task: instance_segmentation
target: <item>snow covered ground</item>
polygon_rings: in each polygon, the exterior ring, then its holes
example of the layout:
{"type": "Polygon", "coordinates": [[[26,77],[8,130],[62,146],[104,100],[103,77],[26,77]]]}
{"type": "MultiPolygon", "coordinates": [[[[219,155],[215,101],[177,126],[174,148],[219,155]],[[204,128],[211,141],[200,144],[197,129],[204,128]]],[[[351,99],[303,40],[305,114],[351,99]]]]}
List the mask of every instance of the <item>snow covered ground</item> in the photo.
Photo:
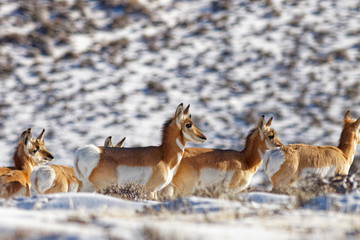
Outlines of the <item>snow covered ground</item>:
{"type": "Polygon", "coordinates": [[[0,230],[4,239],[22,238],[31,239],[51,239],[55,238],[70,239],[92,239],[96,238],[109,239],[237,239],[241,238],[256,239],[358,239],[360,227],[360,191],[347,196],[349,202],[344,209],[344,199],[340,196],[331,196],[313,199],[322,204],[301,208],[294,208],[292,203],[294,199],[288,196],[267,193],[253,192],[239,195],[240,200],[234,201],[193,197],[160,203],[152,202],[139,202],[129,201],[92,193],[60,194],[12,200],[7,202],[2,202],[3,206],[0,210],[0,230]],[[327,209],[323,209],[321,205],[327,205],[327,209]],[[342,206],[335,211],[336,206],[342,206]]]}
{"type": "MultiPolygon", "coordinates": [[[[101,145],[107,136],[112,135],[114,142],[126,136],[125,146],[159,145],[162,124],[180,102],[191,105],[190,111],[197,126],[204,132],[208,140],[202,147],[242,149],[246,135],[261,115],[274,116],[273,126],[284,144],[296,142],[337,145],[344,113],[350,109],[354,118],[360,117],[360,3],[356,0],[339,1],[305,0],[243,0],[239,1],[227,0],[216,1],[206,0],[114,0],[96,1],[74,0],[56,1],[37,0],[21,1],[1,0],[0,6],[0,165],[12,166],[12,154],[21,132],[31,126],[34,136],[46,128],[45,139],[47,147],[55,157],[54,163],[72,165],[74,152],[80,146],[91,143],[101,145]]],[[[159,203],[147,202],[131,202],[99,195],[56,195],[3,202],[0,221],[1,233],[10,238],[66,237],[87,238],[99,236],[103,238],[188,239],[260,238],[278,239],[323,238],[359,238],[360,227],[358,203],[359,192],[348,195],[327,196],[314,199],[311,206],[293,207],[288,196],[263,193],[246,193],[248,200],[236,201],[196,198],[189,198],[191,209],[206,209],[206,213],[197,211],[190,214],[161,212],[157,214],[144,214],[143,206],[150,207],[159,203]],[[98,206],[109,205],[109,209],[98,206]]],[[[270,189],[268,180],[261,168],[250,185],[257,190],[270,189]]],[[[360,149],[357,149],[354,165],[358,165],[360,149]]]]}

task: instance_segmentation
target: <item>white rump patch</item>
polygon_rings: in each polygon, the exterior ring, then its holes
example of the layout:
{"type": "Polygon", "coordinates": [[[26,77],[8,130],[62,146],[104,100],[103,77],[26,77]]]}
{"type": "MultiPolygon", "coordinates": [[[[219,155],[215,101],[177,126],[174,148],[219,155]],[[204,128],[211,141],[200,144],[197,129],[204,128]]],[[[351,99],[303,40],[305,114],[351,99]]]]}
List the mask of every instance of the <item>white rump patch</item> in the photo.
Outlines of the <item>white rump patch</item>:
{"type": "Polygon", "coordinates": [[[96,190],[92,183],[88,179],[92,172],[94,168],[98,165],[100,158],[100,152],[99,148],[94,145],[85,145],[85,146],[78,149],[75,153],[74,168],[76,176],[82,183],[82,186],[81,191],[90,192],[92,192],[96,190]]]}
{"type": "Polygon", "coordinates": [[[265,166],[265,171],[269,178],[271,178],[275,173],[279,171],[284,161],[284,155],[280,148],[274,148],[276,149],[268,150],[266,151],[264,156],[263,159],[265,166]]]}
{"type": "Polygon", "coordinates": [[[322,177],[329,177],[334,176],[336,168],[335,164],[330,166],[318,168],[306,168],[302,169],[301,174],[301,178],[304,178],[311,174],[322,177]]]}
{"type": "Polygon", "coordinates": [[[222,184],[226,186],[228,184],[229,184],[233,176],[234,172],[233,170],[229,171],[221,171],[216,169],[210,168],[202,168],[200,171],[200,176],[198,185],[204,187],[208,186],[212,186],[216,184],[222,184]]]}
{"type": "Polygon", "coordinates": [[[31,173],[30,179],[32,186],[37,193],[38,194],[43,194],[49,189],[52,187],[56,176],[55,171],[49,166],[43,165],[38,168],[38,169],[31,173]]]}
{"type": "Polygon", "coordinates": [[[118,183],[121,184],[130,183],[134,183],[142,185],[145,185],[148,181],[151,176],[152,172],[152,167],[135,167],[121,165],[117,167],[117,171],[118,183]]]}

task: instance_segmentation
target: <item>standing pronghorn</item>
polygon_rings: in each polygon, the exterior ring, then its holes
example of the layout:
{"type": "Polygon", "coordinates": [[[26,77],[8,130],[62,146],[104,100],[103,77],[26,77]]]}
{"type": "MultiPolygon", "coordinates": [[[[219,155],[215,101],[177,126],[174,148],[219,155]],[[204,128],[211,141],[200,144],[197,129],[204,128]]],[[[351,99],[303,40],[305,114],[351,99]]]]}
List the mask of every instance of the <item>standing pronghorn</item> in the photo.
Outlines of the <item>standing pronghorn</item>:
{"type": "Polygon", "coordinates": [[[11,170],[0,176],[0,197],[5,198],[9,198],[15,196],[30,196],[30,175],[34,167],[47,162],[51,162],[54,158],[52,154],[46,149],[43,138],[45,129],[42,132],[38,138],[34,139],[31,134],[31,130],[30,128],[23,132],[20,138],[18,145],[15,150],[13,158],[15,165],[16,170],[11,170]]]}
{"type": "Polygon", "coordinates": [[[191,116],[188,116],[189,106],[183,111],[183,104],[179,104],[173,117],[166,121],[163,127],[162,142],[160,146],[154,146],[134,148],[119,148],[97,147],[93,145],[87,145],[77,150],[75,154],[75,168],[76,174],[82,182],[83,186],[82,191],[93,191],[96,189],[102,189],[114,183],[122,184],[133,183],[144,186],[147,192],[155,192],[160,190],[170,183],[177,168],[183,156],[186,141],[190,141],[196,143],[202,143],[207,139],[193,124],[191,116]]]}
{"type": "Polygon", "coordinates": [[[276,132],[270,127],[272,120],[272,116],[266,124],[263,116],[261,116],[256,127],[250,131],[246,139],[245,147],[242,151],[230,150],[199,148],[189,148],[185,150],[185,154],[171,184],[161,193],[166,196],[177,195],[187,195],[191,194],[198,188],[202,188],[215,185],[219,185],[230,189],[234,192],[238,192],[246,188],[249,184],[253,175],[254,175],[261,164],[262,157],[266,150],[276,148],[282,145],[276,136],[276,132]]]}
{"type": "MultiPolygon", "coordinates": [[[[78,192],[81,188],[81,182],[76,178],[75,173],[73,168],[71,167],[60,165],[43,165],[33,172],[32,173],[30,178],[32,187],[37,194],[47,194],[61,192],[78,192]]],[[[118,144],[114,146],[111,140],[111,136],[105,139],[104,146],[107,147],[122,147],[124,143],[125,139],[124,137],[118,144]]]]}
{"type": "Polygon", "coordinates": [[[347,175],[355,154],[356,146],[359,142],[360,128],[360,117],[356,120],[352,120],[349,111],[347,111],[344,117],[343,124],[343,129],[340,138],[338,147],[328,146],[314,146],[302,144],[293,144],[269,151],[264,156],[265,171],[273,185],[274,189],[278,189],[289,186],[296,181],[307,176],[310,173],[323,177],[329,177],[338,174],[343,175],[347,175]]]}

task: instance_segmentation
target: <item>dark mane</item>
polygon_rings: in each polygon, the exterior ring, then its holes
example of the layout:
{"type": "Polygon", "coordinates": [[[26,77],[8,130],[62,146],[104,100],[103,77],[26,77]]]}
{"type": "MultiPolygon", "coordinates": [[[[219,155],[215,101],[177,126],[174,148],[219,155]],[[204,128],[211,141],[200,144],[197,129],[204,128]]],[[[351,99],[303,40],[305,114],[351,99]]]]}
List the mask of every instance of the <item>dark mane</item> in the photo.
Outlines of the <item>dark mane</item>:
{"type": "Polygon", "coordinates": [[[21,146],[21,145],[19,142],[18,144],[15,148],[14,155],[13,153],[13,158],[12,158],[16,169],[21,169],[22,166],[18,165],[18,162],[14,160],[17,158],[18,158],[18,153],[19,149],[21,146]]]}
{"type": "Polygon", "coordinates": [[[346,124],[350,124],[348,123],[344,123],[343,126],[338,143],[338,148],[342,149],[346,147],[350,147],[352,146],[352,142],[350,141],[346,141],[346,139],[350,139],[350,134],[351,136],[352,131],[349,131],[346,125],[346,124]]]}
{"type": "Polygon", "coordinates": [[[250,140],[251,136],[256,132],[257,129],[258,131],[258,127],[254,127],[254,128],[250,130],[247,136],[245,142],[245,144],[244,149],[245,147],[250,140]]]}
{"type": "MultiPolygon", "coordinates": [[[[16,147],[14,152],[13,157],[14,164],[16,169],[20,170],[24,170],[25,166],[23,162],[20,163],[16,160],[14,159],[19,159],[20,157],[18,153],[19,150],[24,151],[24,150],[20,148],[22,148],[22,144],[20,143],[18,143],[17,147],[16,147]]],[[[22,156],[23,157],[27,158],[34,166],[34,161],[32,157],[22,156]]]]}
{"type": "Polygon", "coordinates": [[[164,141],[164,139],[167,133],[166,130],[167,132],[168,127],[172,122],[174,120],[174,116],[172,117],[171,117],[165,121],[162,127],[162,141],[161,143],[165,142],[164,141]]]}

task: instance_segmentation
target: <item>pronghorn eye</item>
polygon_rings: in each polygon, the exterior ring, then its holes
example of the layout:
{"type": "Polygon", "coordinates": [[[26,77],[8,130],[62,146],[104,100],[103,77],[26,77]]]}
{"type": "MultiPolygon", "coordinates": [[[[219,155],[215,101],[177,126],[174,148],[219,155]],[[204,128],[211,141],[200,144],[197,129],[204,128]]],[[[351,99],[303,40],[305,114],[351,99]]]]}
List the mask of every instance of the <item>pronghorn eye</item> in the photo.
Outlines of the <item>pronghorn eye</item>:
{"type": "Polygon", "coordinates": [[[33,153],[35,153],[39,150],[39,146],[38,145],[34,151],[33,149],[33,153]]]}
{"type": "Polygon", "coordinates": [[[270,139],[274,139],[274,135],[271,135],[267,137],[270,139]]]}
{"type": "Polygon", "coordinates": [[[191,123],[187,123],[185,126],[187,127],[185,128],[191,128],[192,126],[192,124],[191,123]]]}

